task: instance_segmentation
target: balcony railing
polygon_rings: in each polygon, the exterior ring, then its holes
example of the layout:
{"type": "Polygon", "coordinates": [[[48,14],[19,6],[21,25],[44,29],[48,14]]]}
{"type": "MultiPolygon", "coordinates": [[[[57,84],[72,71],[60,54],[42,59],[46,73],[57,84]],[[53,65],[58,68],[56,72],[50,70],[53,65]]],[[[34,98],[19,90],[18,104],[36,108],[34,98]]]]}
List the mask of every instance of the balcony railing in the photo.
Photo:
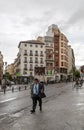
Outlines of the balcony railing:
{"type": "Polygon", "coordinates": [[[38,63],[38,61],[35,61],[35,63],[38,63]]]}
{"type": "Polygon", "coordinates": [[[53,63],[54,59],[52,58],[47,58],[46,61],[52,61],[53,63]]]}
{"type": "Polygon", "coordinates": [[[45,62],[42,61],[39,63],[43,64],[45,62]]]}
{"type": "Polygon", "coordinates": [[[39,55],[43,57],[45,55],[41,54],[39,55]]]}
{"type": "Polygon", "coordinates": [[[33,56],[33,53],[28,54],[31,56],[33,56]]]}
{"type": "Polygon", "coordinates": [[[29,63],[33,63],[32,59],[29,63]]]}
{"type": "Polygon", "coordinates": [[[30,68],[29,71],[33,71],[33,68],[30,68]]]}
{"type": "Polygon", "coordinates": [[[38,54],[35,54],[35,56],[38,56],[38,54]]]}
{"type": "Polygon", "coordinates": [[[25,60],[24,63],[27,63],[27,60],[25,60]]]}
{"type": "Polygon", "coordinates": [[[27,56],[29,54],[25,53],[23,54],[27,56]]]}
{"type": "Polygon", "coordinates": [[[24,68],[24,70],[29,70],[26,68],[24,68]]]}

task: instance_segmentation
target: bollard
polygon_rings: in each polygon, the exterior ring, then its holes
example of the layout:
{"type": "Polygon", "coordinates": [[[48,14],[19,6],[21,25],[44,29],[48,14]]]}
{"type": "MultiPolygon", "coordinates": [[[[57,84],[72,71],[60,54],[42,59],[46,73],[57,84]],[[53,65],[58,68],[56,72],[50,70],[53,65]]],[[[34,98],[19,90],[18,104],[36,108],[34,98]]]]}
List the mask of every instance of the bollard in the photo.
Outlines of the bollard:
{"type": "Polygon", "coordinates": [[[6,92],[6,88],[4,88],[4,95],[6,92]]]}
{"type": "Polygon", "coordinates": [[[19,85],[19,90],[20,92],[21,88],[19,85]]]}
{"type": "Polygon", "coordinates": [[[27,86],[25,86],[25,91],[27,88],[27,86]]]}

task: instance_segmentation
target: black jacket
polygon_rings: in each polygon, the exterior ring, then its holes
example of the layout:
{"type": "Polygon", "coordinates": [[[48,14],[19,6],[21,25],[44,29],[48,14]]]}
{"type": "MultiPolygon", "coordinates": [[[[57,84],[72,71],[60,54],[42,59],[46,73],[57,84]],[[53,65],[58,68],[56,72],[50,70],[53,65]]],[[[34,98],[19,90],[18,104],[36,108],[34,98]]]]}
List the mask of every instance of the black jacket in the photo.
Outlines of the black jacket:
{"type": "MultiPolygon", "coordinates": [[[[44,85],[40,83],[38,83],[39,85],[39,91],[38,96],[41,97],[41,94],[44,93],[44,85]]],[[[35,93],[34,95],[33,92],[34,85],[35,84],[31,85],[31,97],[35,97],[35,93]]]]}

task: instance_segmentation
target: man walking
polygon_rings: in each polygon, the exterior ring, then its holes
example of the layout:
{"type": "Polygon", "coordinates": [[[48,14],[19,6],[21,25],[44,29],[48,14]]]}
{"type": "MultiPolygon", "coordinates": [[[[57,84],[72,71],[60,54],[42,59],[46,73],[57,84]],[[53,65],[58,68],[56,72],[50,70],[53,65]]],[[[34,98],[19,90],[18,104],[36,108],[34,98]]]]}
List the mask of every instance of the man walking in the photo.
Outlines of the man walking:
{"type": "Polygon", "coordinates": [[[31,87],[31,91],[32,103],[33,104],[32,107],[31,113],[35,113],[36,108],[37,104],[37,100],[39,103],[39,107],[41,112],[42,110],[42,97],[41,96],[43,92],[44,94],[44,85],[40,83],[39,83],[38,79],[34,79],[34,83],[31,87]]]}

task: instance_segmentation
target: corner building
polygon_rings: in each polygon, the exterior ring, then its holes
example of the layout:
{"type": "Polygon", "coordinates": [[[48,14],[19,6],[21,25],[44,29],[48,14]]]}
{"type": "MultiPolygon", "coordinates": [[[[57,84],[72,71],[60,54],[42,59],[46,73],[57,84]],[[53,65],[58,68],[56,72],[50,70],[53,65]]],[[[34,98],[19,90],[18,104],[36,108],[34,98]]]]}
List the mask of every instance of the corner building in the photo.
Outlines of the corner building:
{"type": "MultiPolygon", "coordinates": [[[[53,57],[52,61],[52,65],[53,69],[50,69],[54,71],[53,72],[51,75],[53,75],[53,78],[57,80],[61,79],[62,80],[66,79],[67,78],[68,64],[68,40],[64,34],[60,32],[60,31],[57,25],[53,24],[52,25],[48,27],[48,31],[46,32],[46,36],[45,36],[39,39],[42,40],[44,42],[45,42],[45,46],[49,47],[47,48],[52,47],[52,57],[53,57]],[[50,40],[48,43],[48,39],[50,38],[52,39],[51,43],[50,40]],[[45,38],[45,37],[49,37],[48,38],[46,41],[45,38]],[[50,46],[48,45],[51,44],[50,46]]],[[[47,68],[47,59],[46,61],[46,70],[47,68]]],[[[46,51],[47,53],[47,49],[46,47],[46,51]]],[[[49,49],[49,53],[51,52],[49,49]]],[[[47,54],[46,52],[46,56],[47,58],[47,54]]]]}
{"type": "Polygon", "coordinates": [[[27,41],[21,41],[19,44],[18,49],[19,47],[19,51],[18,55],[19,55],[18,59],[19,63],[18,65],[19,71],[18,69],[19,77],[22,78],[23,82],[28,80],[28,77],[32,76],[35,77],[40,77],[41,79],[41,75],[44,75],[45,73],[45,45],[44,43],[37,40],[29,40],[27,41]]]}

